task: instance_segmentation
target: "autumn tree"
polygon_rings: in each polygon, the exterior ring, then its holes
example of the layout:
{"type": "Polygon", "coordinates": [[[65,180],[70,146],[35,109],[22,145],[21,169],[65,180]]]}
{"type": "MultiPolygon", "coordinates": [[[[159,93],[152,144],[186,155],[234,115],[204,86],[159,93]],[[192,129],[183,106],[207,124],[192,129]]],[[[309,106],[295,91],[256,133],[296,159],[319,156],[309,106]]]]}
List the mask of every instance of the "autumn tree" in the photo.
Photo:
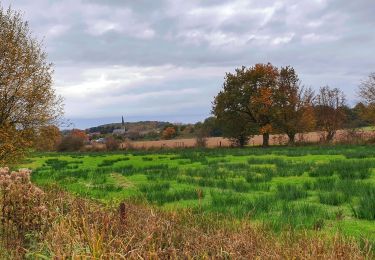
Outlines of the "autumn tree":
{"type": "Polygon", "coordinates": [[[87,141],[88,143],[88,137],[85,131],[78,129],[72,129],[64,136],[58,146],[58,150],[63,152],[68,151],[77,151],[81,150],[84,146],[87,141]]]}
{"type": "Polygon", "coordinates": [[[278,80],[277,89],[273,96],[275,107],[274,120],[273,118],[274,128],[287,135],[289,139],[289,143],[294,143],[296,134],[305,132],[313,129],[315,125],[315,117],[312,103],[314,94],[310,88],[305,89],[301,87],[299,78],[294,68],[287,66],[280,69],[278,80]]]}
{"type": "Polygon", "coordinates": [[[55,151],[60,143],[62,138],[60,131],[58,127],[53,125],[49,125],[40,128],[36,136],[36,140],[34,142],[34,146],[37,150],[42,151],[55,151]]]}
{"type": "MultiPolygon", "coordinates": [[[[236,69],[234,73],[227,73],[224,81],[223,88],[215,98],[212,111],[217,118],[222,121],[226,118],[234,119],[235,116],[237,122],[246,122],[252,125],[256,125],[259,131],[263,136],[263,146],[269,146],[269,136],[272,131],[272,119],[274,112],[274,102],[273,95],[276,89],[279,70],[271,64],[258,64],[249,68],[244,67],[236,69]]],[[[231,130],[237,130],[234,126],[231,130]]],[[[246,123],[241,124],[246,126],[246,123]]]]}
{"type": "Polygon", "coordinates": [[[70,131],[70,135],[74,137],[80,138],[85,142],[86,142],[90,139],[89,138],[85,131],[83,130],[77,129],[73,129],[70,131]]]}
{"type": "Polygon", "coordinates": [[[46,126],[55,124],[62,113],[62,107],[60,98],[56,95],[55,91],[52,87],[52,68],[51,64],[47,62],[47,56],[39,42],[31,36],[30,30],[27,22],[24,22],[21,14],[10,9],[5,10],[0,7],[0,164],[9,164],[15,162],[27,152],[29,148],[33,146],[33,141],[39,130],[46,126]]]}
{"type": "Polygon", "coordinates": [[[170,127],[166,127],[163,131],[162,134],[162,138],[165,139],[171,139],[175,137],[177,133],[175,128],[171,126],[168,126],[170,127]]]}
{"type": "Polygon", "coordinates": [[[321,87],[315,99],[315,110],[317,121],[317,126],[319,130],[324,132],[323,139],[328,142],[332,141],[336,133],[336,131],[343,127],[346,118],[344,110],[345,104],[345,96],[343,92],[337,88],[332,89],[328,86],[324,86],[326,87],[321,87]]]}
{"type": "Polygon", "coordinates": [[[371,122],[370,118],[366,118],[370,115],[369,114],[368,108],[364,103],[360,102],[355,105],[355,106],[351,108],[347,106],[344,106],[343,109],[346,117],[346,121],[344,125],[344,128],[348,128],[352,129],[359,128],[371,125],[372,122],[371,122]]]}

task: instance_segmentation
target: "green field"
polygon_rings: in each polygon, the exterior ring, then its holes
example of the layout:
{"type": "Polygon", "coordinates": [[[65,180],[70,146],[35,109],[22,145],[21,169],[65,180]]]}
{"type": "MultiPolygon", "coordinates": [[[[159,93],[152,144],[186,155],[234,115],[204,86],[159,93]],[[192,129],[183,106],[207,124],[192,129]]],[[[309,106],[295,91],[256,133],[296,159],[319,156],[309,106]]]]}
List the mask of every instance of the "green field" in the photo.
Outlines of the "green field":
{"type": "Polygon", "coordinates": [[[117,153],[34,154],[21,166],[33,169],[32,181],[41,186],[56,184],[72,193],[110,203],[128,199],[155,204],[167,210],[190,207],[198,214],[218,214],[223,217],[246,218],[256,224],[261,224],[277,232],[286,229],[307,230],[334,234],[338,233],[375,242],[375,146],[330,146],[328,147],[277,147],[265,149],[259,148],[232,149],[182,150],[150,152],[141,151],[117,153]]]}

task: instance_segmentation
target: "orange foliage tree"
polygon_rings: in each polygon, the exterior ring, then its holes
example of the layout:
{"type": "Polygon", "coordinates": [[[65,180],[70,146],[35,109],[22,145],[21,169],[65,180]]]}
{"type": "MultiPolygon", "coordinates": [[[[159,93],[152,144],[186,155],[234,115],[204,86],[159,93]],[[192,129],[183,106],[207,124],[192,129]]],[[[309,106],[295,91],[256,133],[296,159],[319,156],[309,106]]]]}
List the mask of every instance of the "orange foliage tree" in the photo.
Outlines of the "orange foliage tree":
{"type": "Polygon", "coordinates": [[[223,86],[223,90],[215,97],[212,110],[214,115],[220,120],[225,121],[225,118],[233,118],[233,115],[243,122],[247,122],[252,126],[245,126],[246,129],[253,129],[252,125],[256,125],[259,133],[263,134],[263,146],[269,146],[269,136],[273,129],[272,122],[275,107],[273,96],[277,87],[277,81],[279,74],[278,68],[271,64],[267,64],[258,64],[249,68],[244,67],[236,69],[234,73],[227,73],[225,79],[223,86]]]}
{"type": "Polygon", "coordinates": [[[175,128],[170,126],[163,130],[162,134],[162,138],[165,139],[171,139],[175,137],[177,133],[176,132],[175,128]]]}
{"type": "Polygon", "coordinates": [[[84,142],[85,140],[85,142],[89,140],[88,136],[84,130],[76,129],[72,129],[70,133],[70,134],[72,137],[81,138],[84,142]]]}

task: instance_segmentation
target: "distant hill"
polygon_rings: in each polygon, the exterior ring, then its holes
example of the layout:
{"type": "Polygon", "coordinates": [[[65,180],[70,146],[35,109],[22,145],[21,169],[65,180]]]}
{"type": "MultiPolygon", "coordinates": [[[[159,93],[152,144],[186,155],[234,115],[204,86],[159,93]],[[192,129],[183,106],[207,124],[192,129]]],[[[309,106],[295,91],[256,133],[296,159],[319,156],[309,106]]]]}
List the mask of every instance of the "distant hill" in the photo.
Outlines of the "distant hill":
{"type": "MultiPolygon", "coordinates": [[[[128,132],[141,132],[156,131],[160,131],[167,125],[172,124],[168,122],[158,121],[140,121],[138,122],[125,122],[125,126],[128,132]]],[[[106,134],[111,133],[116,129],[120,129],[122,127],[120,123],[113,123],[109,124],[101,125],[94,127],[92,127],[85,130],[90,133],[99,132],[102,134],[106,134]]]]}

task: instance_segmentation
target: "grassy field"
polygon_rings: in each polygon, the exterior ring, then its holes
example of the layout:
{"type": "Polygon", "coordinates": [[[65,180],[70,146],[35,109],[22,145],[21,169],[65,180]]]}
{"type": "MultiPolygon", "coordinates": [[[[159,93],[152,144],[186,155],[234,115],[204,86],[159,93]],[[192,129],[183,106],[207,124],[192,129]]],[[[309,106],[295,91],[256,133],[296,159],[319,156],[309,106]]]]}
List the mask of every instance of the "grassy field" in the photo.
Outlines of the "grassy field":
{"type": "Polygon", "coordinates": [[[305,230],[309,232],[323,232],[331,235],[338,233],[375,243],[375,146],[333,146],[331,147],[277,147],[266,149],[258,148],[236,149],[184,150],[149,152],[70,154],[36,154],[28,159],[21,167],[33,168],[32,181],[40,186],[56,184],[76,195],[97,199],[110,203],[117,202],[127,199],[143,201],[155,204],[168,211],[188,207],[193,209],[196,214],[214,213],[224,217],[228,216],[240,219],[249,219],[256,224],[260,224],[277,232],[288,229],[305,230]]]}

